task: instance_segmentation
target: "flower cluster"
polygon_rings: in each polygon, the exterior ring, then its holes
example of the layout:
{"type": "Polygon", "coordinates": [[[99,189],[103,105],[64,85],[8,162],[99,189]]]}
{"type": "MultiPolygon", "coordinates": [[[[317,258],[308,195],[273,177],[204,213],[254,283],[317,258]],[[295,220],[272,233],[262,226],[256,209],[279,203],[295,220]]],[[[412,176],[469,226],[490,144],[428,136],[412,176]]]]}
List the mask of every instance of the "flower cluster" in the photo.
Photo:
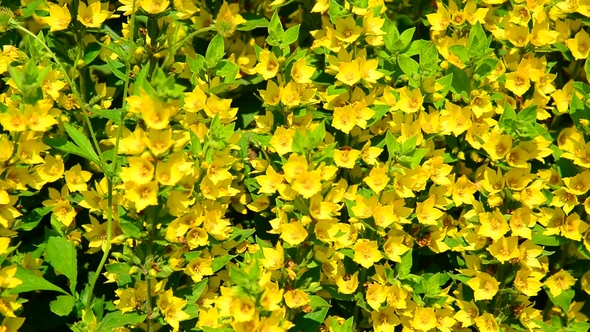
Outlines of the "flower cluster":
{"type": "Polygon", "coordinates": [[[15,1],[0,9],[0,77],[0,296],[1,332],[71,330],[76,332],[129,331],[405,331],[588,331],[590,308],[584,305],[590,291],[590,63],[586,60],[590,52],[590,0],[420,0],[216,1],[182,0],[57,1],[15,1]]]}

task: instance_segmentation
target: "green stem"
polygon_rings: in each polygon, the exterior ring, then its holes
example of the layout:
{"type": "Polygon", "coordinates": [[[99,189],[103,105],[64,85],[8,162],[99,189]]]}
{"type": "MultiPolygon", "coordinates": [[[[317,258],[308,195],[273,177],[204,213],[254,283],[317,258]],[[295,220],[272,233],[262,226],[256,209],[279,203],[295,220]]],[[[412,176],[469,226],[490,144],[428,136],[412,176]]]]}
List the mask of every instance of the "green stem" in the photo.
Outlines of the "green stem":
{"type": "Polygon", "coordinates": [[[91,125],[90,119],[89,119],[85,104],[73,81],[69,76],[68,73],[63,65],[57,57],[45,43],[29,30],[22,26],[18,24],[18,22],[11,20],[11,25],[15,28],[27,34],[41,44],[48,53],[52,58],[59,68],[64,74],[64,76],[77,101],[80,105],[85,122],[87,126],[96,151],[98,154],[101,165],[99,165],[101,169],[105,170],[105,165],[102,153],[99,145],[94,131],[91,125]]]}
{"type": "MultiPolygon", "coordinates": [[[[108,184],[107,203],[108,207],[107,216],[107,242],[105,250],[90,285],[89,299],[86,306],[89,307],[92,302],[92,296],[94,287],[107,260],[110,253],[112,236],[112,214],[114,206],[113,199],[113,180],[111,177],[115,172],[117,168],[118,159],[118,150],[124,122],[126,103],[126,97],[128,92],[130,71],[131,69],[130,58],[128,58],[126,62],[126,75],[120,120],[115,141],[115,146],[113,156],[114,159],[112,165],[111,173],[107,177],[108,184]]],[[[132,11],[130,27],[130,41],[133,42],[134,23],[135,17],[135,9],[136,1],[134,0],[132,6],[132,11]]]]}
{"type": "MultiPolygon", "coordinates": [[[[150,228],[149,231],[149,237],[147,247],[146,263],[152,261],[153,247],[154,240],[155,236],[157,215],[156,217],[156,210],[151,207],[146,212],[146,216],[149,218],[147,224],[150,228]]],[[[147,294],[146,298],[147,320],[147,332],[153,332],[153,324],[152,320],[153,312],[151,290],[151,280],[150,269],[145,269],[149,272],[146,275],[146,282],[147,294]]]]}
{"type": "Polygon", "coordinates": [[[102,257],[98,267],[92,278],[89,288],[88,297],[86,305],[86,309],[90,308],[92,304],[93,296],[93,291],[97,281],[104,266],[108,258],[111,247],[112,236],[112,232],[113,192],[113,184],[112,179],[107,177],[108,194],[107,201],[108,205],[107,216],[107,231],[106,246],[102,257]]]}

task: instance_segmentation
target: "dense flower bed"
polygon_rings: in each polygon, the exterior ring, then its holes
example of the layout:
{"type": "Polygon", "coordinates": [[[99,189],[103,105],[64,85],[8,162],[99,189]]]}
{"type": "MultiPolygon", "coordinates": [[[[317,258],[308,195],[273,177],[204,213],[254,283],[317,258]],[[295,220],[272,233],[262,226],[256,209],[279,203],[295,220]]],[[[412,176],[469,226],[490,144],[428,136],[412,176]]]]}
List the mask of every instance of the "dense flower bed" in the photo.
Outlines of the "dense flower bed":
{"type": "Polygon", "coordinates": [[[584,303],[590,293],[590,120],[589,51],[590,0],[479,0],[434,2],[419,0],[309,0],[239,1],[155,0],[85,1],[6,0],[0,10],[0,253],[0,331],[248,331],[266,332],[295,331],[588,331],[590,308],[584,303]]]}

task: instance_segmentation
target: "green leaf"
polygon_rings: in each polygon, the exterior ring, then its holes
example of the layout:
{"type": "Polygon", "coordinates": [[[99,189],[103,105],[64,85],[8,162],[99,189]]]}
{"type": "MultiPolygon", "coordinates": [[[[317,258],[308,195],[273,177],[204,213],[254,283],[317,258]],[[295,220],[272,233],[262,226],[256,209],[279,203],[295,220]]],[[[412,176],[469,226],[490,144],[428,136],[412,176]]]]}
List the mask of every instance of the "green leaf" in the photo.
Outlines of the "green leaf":
{"type": "Polygon", "coordinates": [[[590,331],[590,323],[582,322],[574,322],[573,324],[569,324],[566,328],[565,331],[568,332],[585,332],[590,331]]]}
{"type": "Polygon", "coordinates": [[[386,141],[387,149],[389,154],[389,158],[391,159],[395,156],[401,154],[401,147],[395,138],[391,133],[390,131],[387,131],[385,141],[386,141]]]}
{"type": "Polygon", "coordinates": [[[268,30],[270,38],[275,39],[273,40],[278,41],[282,40],[284,32],[283,26],[278,14],[279,10],[275,10],[275,11],[268,26],[268,30]]]}
{"type": "Polygon", "coordinates": [[[20,230],[29,231],[35,228],[39,224],[43,217],[49,213],[53,209],[53,205],[48,207],[42,207],[34,209],[25,215],[15,227],[14,230],[20,230]]]}
{"type": "Polygon", "coordinates": [[[485,58],[477,62],[476,63],[476,68],[474,72],[474,77],[475,75],[479,76],[479,79],[482,80],[488,76],[496,67],[499,61],[499,60],[495,58],[489,57],[490,58],[485,58]]]}
{"type": "Polygon", "coordinates": [[[19,285],[11,290],[11,293],[14,294],[32,291],[39,291],[43,290],[56,291],[68,295],[68,293],[59,287],[42,278],[38,276],[32,271],[25,268],[17,264],[17,270],[15,278],[22,280],[22,284],[19,285]]]}
{"type": "Polygon", "coordinates": [[[236,29],[240,31],[249,31],[253,30],[257,28],[261,28],[268,27],[269,23],[269,21],[264,17],[256,15],[245,13],[240,15],[247,21],[247,22],[238,26],[236,29]]]}
{"type": "Polygon", "coordinates": [[[120,79],[124,81],[126,78],[126,74],[118,68],[124,68],[125,66],[124,64],[118,61],[114,60],[113,61],[110,57],[106,57],[108,66],[111,70],[114,75],[120,79]]]}
{"type": "Polygon", "coordinates": [[[398,278],[403,279],[409,275],[410,273],[413,262],[412,255],[413,250],[411,249],[405,253],[401,258],[401,263],[398,263],[398,278]]]}
{"type": "Polygon", "coordinates": [[[505,104],[504,110],[499,120],[499,125],[501,129],[508,133],[509,133],[513,132],[514,128],[515,122],[517,118],[515,110],[507,103],[505,104]]]}
{"type": "Polygon", "coordinates": [[[101,49],[102,49],[100,44],[98,43],[89,43],[84,50],[85,54],[83,59],[84,63],[84,65],[88,65],[93,62],[100,53],[101,49]]]}
{"type": "Polygon", "coordinates": [[[284,36],[283,34],[282,42],[287,45],[289,45],[295,42],[299,37],[300,24],[293,26],[285,31],[284,36]]]}
{"type": "MultiPolygon", "coordinates": [[[[532,240],[533,244],[541,245],[546,246],[559,246],[562,244],[567,243],[567,240],[557,235],[553,235],[547,236],[542,234],[545,230],[541,225],[537,225],[532,229],[533,235],[532,240]]],[[[559,159],[562,160],[564,159],[559,159]]]]}
{"type": "Polygon", "coordinates": [[[132,279],[130,273],[130,268],[129,264],[125,263],[115,263],[111,264],[108,264],[105,266],[107,271],[116,275],[117,277],[117,284],[121,286],[121,285],[125,285],[131,283],[132,279]]]}
{"type": "Polygon", "coordinates": [[[450,63],[447,71],[447,75],[452,74],[453,76],[452,83],[450,89],[454,93],[462,95],[464,92],[467,96],[470,89],[470,79],[468,74],[463,70],[457,67],[450,63]]]}
{"type": "Polygon", "coordinates": [[[229,269],[229,274],[230,278],[236,285],[241,286],[248,286],[250,283],[250,278],[248,274],[244,271],[235,267],[236,266],[230,266],[229,269]]]}
{"type": "Polygon", "coordinates": [[[584,131],[588,131],[587,127],[582,123],[590,121],[590,108],[578,97],[577,93],[573,93],[569,111],[571,117],[577,129],[584,131]]]}
{"type": "Polygon", "coordinates": [[[225,255],[217,257],[213,260],[213,261],[211,265],[213,272],[216,272],[223,268],[232,258],[237,257],[234,255],[225,255]]]}
{"type": "Polygon", "coordinates": [[[480,22],[477,22],[471,29],[469,33],[468,49],[470,53],[477,56],[481,56],[487,52],[488,45],[488,39],[486,34],[480,22]]]}
{"type": "Polygon", "coordinates": [[[136,313],[132,313],[122,314],[121,311],[118,311],[106,314],[101,321],[99,326],[96,332],[112,332],[114,329],[126,326],[136,325],[145,321],[147,315],[140,315],[136,313]]]}
{"type": "Polygon", "coordinates": [[[457,56],[464,65],[469,65],[470,61],[470,56],[468,48],[462,45],[458,44],[457,45],[453,45],[449,47],[449,51],[450,51],[457,56]]]}
{"type": "Polygon", "coordinates": [[[405,156],[409,156],[413,154],[416,149],[417,141],[417,135],[415,135],[403,141],[401,148],[401,154],[405,156]]]}
{"type": "Polygon", "coordinates": [[[326,134],[325,125],[325,121],[321,121],[319,125],[316,126],[312,132],[311,130],[310,139],[310,147],[313,148],[317,147],[324,139],[326,134]]]}
{"type": "Polygon", "coordinates": [[[416,61],[409,57],[405,55],[399,55],[398,58],[398,63],[403,72],[407,75],[410,80],[416,83],[413,77],[415,75],[420,73],[420,65],[416,61]]]}
{"type": "Polygon", "coordinates": [[[217,34],[210,42],[206,51],[205,57],[206,63],[208,68],[212,68],[216,66],[223,58],[224,54],[224,39],[221,35],[217,34]]]}
{"type": "Polygon", "coordinates": [[[551,293],[547,288],[546,292],[548,296],[552,302],[554,304],[562,309],[564,313],[568,313],[570,305],[575,295],[575,290],[573,289],[569,289],[565,291],[561,291],[563,292],[558,296],[554,298],[551,293]]]}
{"type": "Polygon", "coordinates": [[[76,300],[75,298],[69,295],[59,295],[56,300],[50,302],[50,310],[54,313],[59,316],[67,316],[72,310],[75,304],[76,300]]]}
{"type": "Polygon", "coordinates": [[[327,315],[329,308],[325,307],[321,307],[318,311],[315,311],[304,315],[301,313],[295,317],[293,321],[294,325],[293,330],[296,331],[316,331],[319,327],[324,321],[327,315]]]}
{"type": "Polygon", "coordinates": [[[64,126],[69,136],[74,142],[84,153],[88,158],[90,160],[94,162],[100,166],[100,161],[99,157],[96,152],[93,148],[88,138],[81,132],[77,129],[73,127],[68,123],[64,123],[64,126]]]}
{"type": "Polygon", "coordinates": [[[92,113],[100,116],[107,119],[112,120],[115,124],[119,124],[121,121],[121,115],[122,111],[119,109],[92,109],[92,113]]]}
{"type": "Polygon", "coordinates": [[[74,294],[77,282],[77,261],[75,245],[73,242],[69,242],[65,237],[50,237],[47,242],[45,250],[45,258],[53,268],[68,277],[71,283],[70,285],[70,289],[74,294]]]}
{"type": "Polygon", "coordinates": [[[430,150],[426,148],[419,148],[415,150],[411,161],[411,167],[414,168],[418,166],[424,157],[430,150]]]}
{"type": "Polygon", "coordinates": [[[294,137],[293,135],[292,148],[293,152],[294,152],[300,155],[305,154],[309,149],[309,142],[307,137],[302,134],[300,130],[295,130],[294,137]]]}
{"type": "Polygon", "coordinates": [[[532,124],[536,123],[537,117],[537,106],[535,105],[531,105],[520,111],[517,115],[517,119],[524,122],[532,123],[532,124]]]}

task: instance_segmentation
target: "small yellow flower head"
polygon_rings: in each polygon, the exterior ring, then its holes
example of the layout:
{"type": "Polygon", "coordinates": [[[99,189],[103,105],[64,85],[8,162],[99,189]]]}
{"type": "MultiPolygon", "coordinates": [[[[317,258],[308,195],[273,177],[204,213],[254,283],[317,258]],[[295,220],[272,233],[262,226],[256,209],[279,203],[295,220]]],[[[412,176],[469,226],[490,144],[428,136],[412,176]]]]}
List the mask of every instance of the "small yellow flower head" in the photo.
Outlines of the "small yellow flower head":
{"type": "Polygon", "coordinates": [[[568,272],[564,270],[560,270],[560,271],[546,279],[544,284],[548,287],[550,292],[553,297],[559,296],[562,292],[567,290],[576,283],[576,279],[572,276],[568,272]]]}
{"type": "Polygon", "coordinates": [[[309,300],[310,300],[308,294],[301,290],[297,289],[295,290],[288,291],[284,293],[285,304],[290,308],[298,308],[308,304],[309,300]]]}
{"type": "Polygon", "coordinates": [[[235,321],[240,322],[245,322],[249,321],[253,319],[256,312],[256,307],[253,301],[246,297],[240,298],[233,300],[230,307],[231,316],[232,315],[235,321]]]}
{"type": "Polygon", "coordinates": [[[65,30],[68,26],[71,20],[71,14],[66,3],[62,6],[53,3],[49,3],[49,16],[45,17],[45,21],[50,27],[50,32],[65,30]]]}
{"type": "Polygon", "coordinates": [[[436,327],[437,323],[437,319],[433,308],[421,308],[419,307],[415,309],[413,316],[412,325],[415,329],[426,332],[436,327]]]}
{"type": "Polygon", "coordinates": [[[475,319],[475,323],[479,330],[479,331],[484,332],[499,332],[500,330],[497,322],[494,316],[487,312],[475,319]]]}
{"type": "Polygon", "coordinates": [[[372,241],[365,239],[359,239],[354,246],[354,261],[359,264],[365,268],[369,268],[382,259],[382,254],[380,253],[378,245],[376,241],[372,241]]]}
{"type": "Polygon", "coordinates": [[[570,49],[575,59],[586,59],[590,50],[590,35],[583,29],[576,34],[574,38],[571,38],[565,41],[566,46],[570,49]]]}
{"type": "Polygon", "coordinates": [[[467,284],[474,290],[474,297],[475,301],[485,300],[489,300],[493,298],[497,293],[499,288],[499,284],[497,280],[493,277],[486,273],[480,272],[476,272],[476,277],[470,280],[467,284]]]}
{"type": "Polygon", "coordinates": [[[78,12],[78,20],[85,26],[89,28],[100,28],[103,22],[107,19],[109,15],[108,11],[102,9],[101,2],[97,0],[90,0],[88,5],[82,2],[79,3],[78,12]]]}
{"type": "Polygon", "coordinates": [[[303,226],[300,222],[296,221],[288,224],[281,225],[281,234],[280,238],[286,242],[293,246],[299,245],[301,243],[307,238],[308,234],[307,230],[303,226]]]}
{"type": "Polygon", "coordinates": [[[338,287],[338,291],[343,294],[350,294],[354,293],[357,289],[359,284],[358,277],[359,272],[357,271],[351,276],[347,274],[343,276],[338,275],[336,278],[336,283],[338,287]]]}
{"type": "Polygon", "coordinates": [[[219,11],[215,21],[216,25],[217,32],[224,37],[228,37],[232,35],[235,31],[238,25],[245,23],[246,21],[242,16],[238,14],[240,10],[239,4],[235,3],[229,4],[224,1],[219,11]]]}

